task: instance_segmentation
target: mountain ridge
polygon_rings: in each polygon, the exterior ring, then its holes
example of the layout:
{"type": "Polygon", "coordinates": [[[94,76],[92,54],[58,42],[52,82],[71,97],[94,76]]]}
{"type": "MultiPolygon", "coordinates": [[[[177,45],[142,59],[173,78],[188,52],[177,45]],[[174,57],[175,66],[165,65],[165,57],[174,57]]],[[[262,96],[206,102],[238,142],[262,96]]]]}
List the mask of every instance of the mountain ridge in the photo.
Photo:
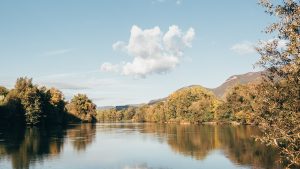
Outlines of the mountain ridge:
{"type": "MultiPolygon", "coordinates": [[[[201,85],[191,85],[180,88],[173,92],[172,93],[188,88],[195,87],[201,87],[210,91],[214,93],[218,98],[222,99],[226,93],[226,91],[238,84],[245,84],[259,80],[262,75],[263,72],[261,71],[257,71],[259,72],[248,72],[243,74],[233,75],[226,79],[222,84],[215,88],[208,88],[201,85]]],[[[156,99],[151,100],[147,103],[136,104],[132,104],[113,106],[106,106],[98,107],[98,109],[105,109],[112,108],[121,109],[125,109],[129,107],[138,107],[146,104],[151,105],[152,105],[159,102],[164,101],[169,97],[167,95],[167,97],[156,99]]]]}
{"type": "Polygon", "coordinates": [[[258,80],[262,77],[263,72],[261,71],[257,71],[259,72],[249,72],[242,74],[237,75],[233,75],[226,79],[222,84],[215,88],[207,88],[210,90],[214,93],[217,97],[222,98],[226,92],[226,90],[227,90],[233,87],[238,84],[246,84],[252,82],[254,82],[258,80]]]}

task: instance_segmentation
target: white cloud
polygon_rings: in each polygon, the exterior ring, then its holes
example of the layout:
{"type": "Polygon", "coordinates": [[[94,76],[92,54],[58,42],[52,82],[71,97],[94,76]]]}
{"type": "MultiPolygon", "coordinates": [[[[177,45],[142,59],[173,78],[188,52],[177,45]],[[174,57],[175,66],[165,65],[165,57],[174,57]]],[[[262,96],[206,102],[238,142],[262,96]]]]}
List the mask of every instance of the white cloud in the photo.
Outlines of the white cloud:
{"type": "Polygon", "coordinates": [[[268,44],[272,44],[277,43],[277,49],[280,50],[286,48],[288,42],[289,41],[285,40],[274,38],[275,39],[263,40],[262,40],[257,43],[253,43],[248,41],[244,41],[240,43],[238,43],[232,46],[230,49],[231,50],[240,55],[244,55],[256,53],[256,47],[262,47],[268,44]]]}
{"type": "Polygon", "coordinates": [[[68,53],[69,53],[74,49],[58,49],[60,50],[55,50],[46,52],[42,55],[48,56],[52,56],[61,55],[68,53]]]}
{"type": "Polygon", "coordinates": [[[105,86],[110,85],[114,82],[110,79],[102,79],[94,78],[93,75],[97,75],[99,71],[88,71],[90,72],[72,73],[57,74],[51,75],[43,76],[35,78],[34,79],[35,82],[40,85],[44,85],[48,87],[55,87],[59,89],[66,90],[74,91],[87,90],[93,88],[97,86],[105,86]],[[82,79],[86,79],[83,82],[82,79]]]}
{"type": "Polygon", "coordinates": [[[192,42],[195,36],[195,30],[192,28],[190,28],[187,32],[185,36],[183,38],[183,42],[184,42],[186,46],[191,47],[192,47],[192,42]]]}
{"type": "Polygon", "coordinates": [[[157,73],[165,73],[173,69],[180,63],[180,58],[183,56],[185,47],[192,47],[192,42],[195,36],[195,32],[193,28],[189,28],[187,32],[183,32],[178,26],[174,25],[170,26],[168,31],[164,34],[158,26],[151,29],[147,29],[143,30],[134,24],[131,29],[130,37],[128,43],[119,41],[112,45],[114,50],[121,50],[134,58],[131,62],[124,63],[121,65],[115,65],[108,63],[103,63],[101,67],[102,70],[116,72],[115,70],[120,67],[122,75],[132,75],[136,77],[145,77],[150,74],[157,73]]]}
{"type": "Polygon", "coordinates": [[[126,44],[125,43],[121,41],[118,41],[112,45],[112,48],[115,50],[124,50],[126,48],[126,44]]]}
{"type": "MultiPolygon", "coordinates": [[[[63,92],[67,100],[69,100],[78,93],[82,93],[87,94],[89,98],[90,98],[99,106],[107,105],[111,105],[128,104],[129,102],[136,103],[140,102],[140,98],[136,98],[136,94],[132,94],[137,91],[140,92],[144,90],[148,86],[139,86],[135,84],[130,84],[126,81],[121,81],[113,77],[105,78],[101,78],[98,70],[92,70],[94,71],[72,73],[56,74],[44,76],[37,77],[33,78],[35,84],[48,87],[48,88],[53,87],[57,88],[63,92]]],[[[15,79],[10,82],[13,86],[15,79]]]]}
{"type": "Polygon", "coordinates": [[[254,44],[248,41],[244,41],[244,42],[239,43],[232,46],[230,49],[236,53],[240,55],[243,55],[252,54],[256,52],[254,44]]]}
{"type": "Polygon", "coordinates": [[[107,62],[105,64],[104,62],[101,66],[100,70],[104,72],[118,72],[119,70],[119,65],[115,65],[107,62]]]}

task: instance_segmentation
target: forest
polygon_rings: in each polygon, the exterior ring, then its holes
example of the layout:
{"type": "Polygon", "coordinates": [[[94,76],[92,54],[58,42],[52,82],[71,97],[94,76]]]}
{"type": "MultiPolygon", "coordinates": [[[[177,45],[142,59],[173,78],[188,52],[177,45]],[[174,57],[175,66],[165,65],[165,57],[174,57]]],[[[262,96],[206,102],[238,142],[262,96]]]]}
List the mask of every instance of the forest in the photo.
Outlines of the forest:
{"type": "Polygon", "coordinates": [[[91,122],[95,121],[96,105],[84,94],[80,94],[76,95],[72,98],[70,102],[65,101],[63,93],[59,90],[55,88],[51,88],[49,89],[44,86],[40,86],[32,84],[32,80],[26,77],[18,78],[13,89],[9,90],[4,87],[0,86],[0,111],[1,115],[0,120],[1,124],[35,125],[65,124],[69,122],[91,122]]]}
{"type": "Polygon", "coordinates": [[[288,163],[288,167],[295,167],[300,166],[300,9],[299,2],[291,1],[285,1],[281,4],[272,4],[268,1],[261,1],[260,3],[266,10],[267,14],[277,17],[277,22],[268,26],[265,32],[276,37],[269,41],[263,41],[255,47],[261,58],[255,65],[263,69],[263,74],[260,81],[244,84],[239,84],[228,90],[224,98],[220,98],[216,96],[210,91],[200,86],[195,86],[183,88],[171,94],[164,100],[151,104],[145,104],[139,107],[130,107],[123,109],[96,110],[96,105],[84,94],[75,95],[70,101],[66,101],[62,92],[54,88],[48,88],[34,84],[30,78],[22,77],[17,79],[14,88],[8,89],[4,87],[0,87],[0,124],[44,125],[51,124],[65,124],[70,122],[123,121],[145,122],[168,123],[221,123],[250,124],[259,126],[264,136],[255,139],[269,145],[273,145],[279,149],[284,161],[288,163]],[[279,41],[283,39],[286,43],[285,47],[279,49],[279,41]]]}

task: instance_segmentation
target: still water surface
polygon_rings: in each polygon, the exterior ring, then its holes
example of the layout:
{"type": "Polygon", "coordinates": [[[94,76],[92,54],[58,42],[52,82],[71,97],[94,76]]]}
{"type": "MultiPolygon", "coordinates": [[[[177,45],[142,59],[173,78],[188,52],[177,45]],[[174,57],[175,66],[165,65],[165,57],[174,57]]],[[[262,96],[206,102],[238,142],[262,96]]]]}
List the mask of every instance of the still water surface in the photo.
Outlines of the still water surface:
{"type": "Polygon", "coordinates": [[[46,169],[50,168],[55,169],[197,169],[220,169],[265,168],[281,168],[278,164],[278,152],[272,148],[264,146],[254,141],[251,136],[258,135],[259,131],[255,128],[250,126],[220,126],[200,125],[150,124],[128,123],[99,123],[97,124],[84,124],[70,125],[65,128],[60,127],[42,128],[28,128],[23,130],[16,128],[4,129],[0,129],[0,168],[4,169],[8,168],[17,169],[29,168],[46,169]]]}

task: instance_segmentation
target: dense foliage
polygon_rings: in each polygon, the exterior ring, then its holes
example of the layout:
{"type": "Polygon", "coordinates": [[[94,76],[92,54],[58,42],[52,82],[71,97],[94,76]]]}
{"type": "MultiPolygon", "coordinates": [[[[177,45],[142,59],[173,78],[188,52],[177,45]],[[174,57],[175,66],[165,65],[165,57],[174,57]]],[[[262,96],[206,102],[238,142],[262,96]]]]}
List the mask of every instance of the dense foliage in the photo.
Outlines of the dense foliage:
{"type": "Polygon", "coordinates": [[[216,114],[216,109],[220,101],[215,97],[213,93],[199,86],[194,86],[181,89],[171,94],[165,101],[161,101],[157,103],[153,104],[146,104],[142,106],[138,107],[130,107],[127,109],[118,110],[114,109],[104,110],[98,110],[97,118],[102,121],[116,121],[129,120],[139,122],[169,122],[192,123],[199,123],[203,122],[214,121],[216,114]]]}
{"type": "Polygon", "coordinates": [[[234,121],[245,124],[252,124],[255,122],[254,113],[256,93],[256,84],[248,83],[250,84],[240,84],[236,86],[234,86],[231,90],[230,89],[226,95],[225,100],[217,109],[218,115],[218,120],[227,120],[234,121]]]}
{"type": "Polygon", "coordinates": [[[213,119],[215,114],[215,108],[217,107],[218,101],[216,97],[212,93],[201,87],[190,87],[182,89],[174,93],[169,96],[166,102],[166,117],[167,121],[177,120],[181,120],[198,123],[198,122],[209,121],[213,119]]]}
{"type": "Polygon", "coordinates": [[[256,99],[257,91],[257,84],[250,83],[248,84],[239,84],[228,91],[225,97],[225,100],[220,100],[211,92],[199,86],[186,87],[173,93],[164,100],[153,104],[146,104],[136,107],[130,106],[126,109],[117,110],[116,108],[105,110],[97,110],[97,119],[100,121],[121,121],[152,122],[156,122],[163,123],[161,122],[174,123],[203,123],[207,122],[228,123],[251,124],[255,124],[259,122],[255,118],[255,110],[257,107],[256,99]]]}
{"type": "Polygon", "coordinates": [[[277,37],[273,40],[262,44],[257,49],[261,56],[261,59],[258,64],[267,70],[264,80],[260,85],[258,89],[259,93],[257,100],[258,105],[257,112],[258,113],[257,117],[260,121],[261,127],[265,134],[261,140],[268,144],[272,144],[280,149],[284,159],[288,161],[291,167],[296,166],[300,167],[300,0],[285,0],[281,3],[277,4],[273,4],[267,0],[263,0],[259,3],[266,8],[266,12],[271,15],[276,16],[277,22],[269,26],[265,33],[276,34],[277,37]],[[285,46],[282,49],[279,45],[279,41],[285,42],[285,46]]]}
{"type": "Polygon", "coordinates": [[[90,112],[95,112],[96,106],[85,95],[81,95],[75,96],[69,105],[72,105],[70,112],[66,111],[66,105],[67,103],[64,99],[62,92],[57,89],[53,88],[48,89],[45,87],[41,87],[33,84],[32,79],[26,78],[18,78],[15,85],[13,89],[9,90],[4,87],[0,87],[0,120],[1,124],[21,124],[34,125],[57,124],[63,124],[68,122],[72,119],[77,119],[80,121],[91,121],[90,112]],[[78,105],[73,103],[78,102],[78,105]],[[73,110],[76,110],[75,114],[73,110]]]}
{"type": "Polygon", "coordinates": [[[96,105],[84,94],[78,94],[73,97],[71,101],[67,106],[68,112],[70,113],[84,122],[91,122],[95,121],[96,111],[96,105]]]}

